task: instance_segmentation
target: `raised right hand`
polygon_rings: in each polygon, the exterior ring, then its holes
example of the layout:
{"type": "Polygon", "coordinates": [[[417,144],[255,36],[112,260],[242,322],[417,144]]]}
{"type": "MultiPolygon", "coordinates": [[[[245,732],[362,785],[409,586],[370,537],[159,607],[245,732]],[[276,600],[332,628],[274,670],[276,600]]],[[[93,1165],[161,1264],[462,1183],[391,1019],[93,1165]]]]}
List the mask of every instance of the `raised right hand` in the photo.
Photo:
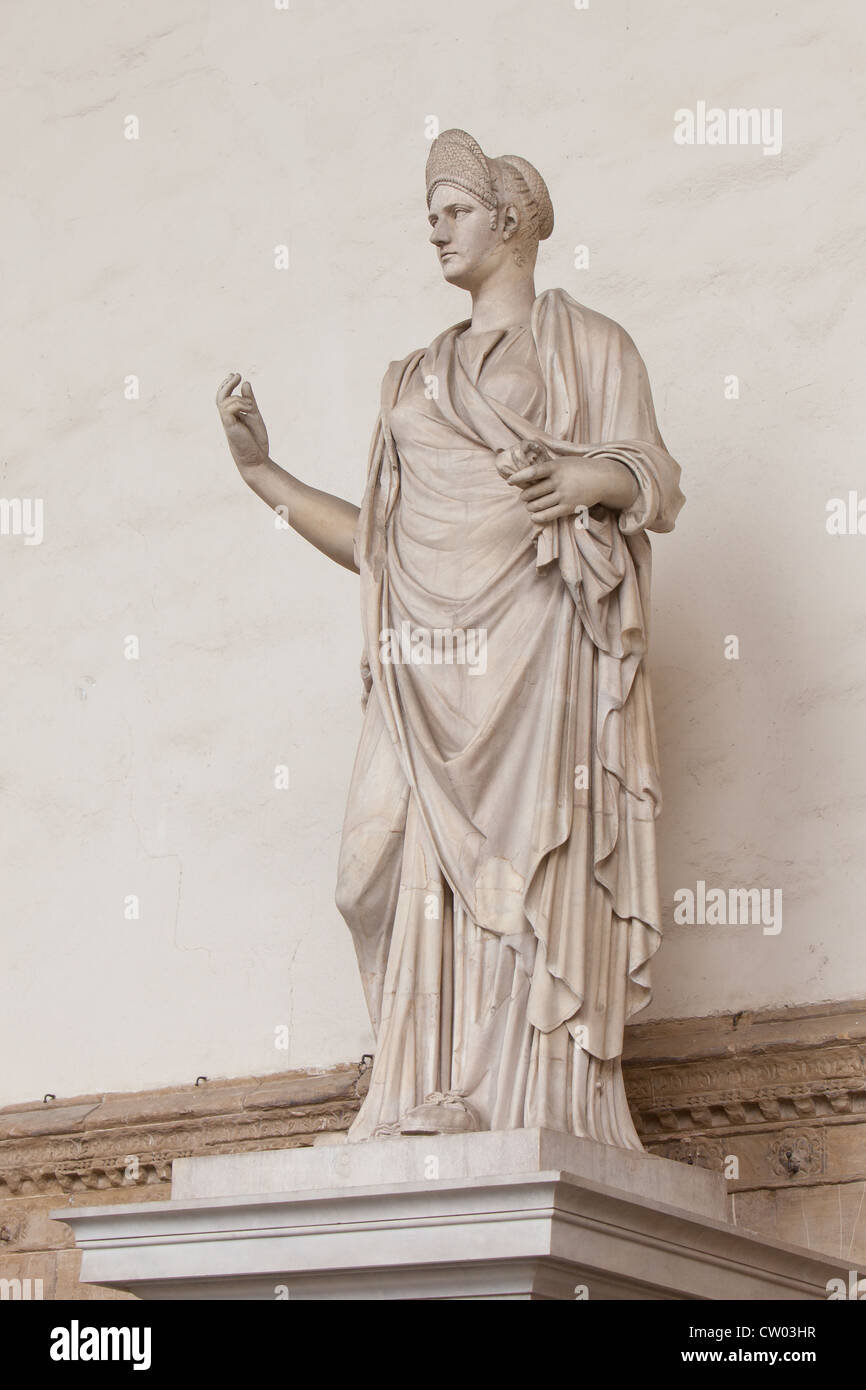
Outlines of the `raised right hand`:
{"type": "Polygon", "coordinates": [[[267,431],[249,382],[243,381],[240,395],[232,394],[242,379],[239,373],[232,373],[223,380],[217,392],[216,403],[232,456],[239,469],[246,470],[267,462],[269,455],[269,444],[267,431]]]}

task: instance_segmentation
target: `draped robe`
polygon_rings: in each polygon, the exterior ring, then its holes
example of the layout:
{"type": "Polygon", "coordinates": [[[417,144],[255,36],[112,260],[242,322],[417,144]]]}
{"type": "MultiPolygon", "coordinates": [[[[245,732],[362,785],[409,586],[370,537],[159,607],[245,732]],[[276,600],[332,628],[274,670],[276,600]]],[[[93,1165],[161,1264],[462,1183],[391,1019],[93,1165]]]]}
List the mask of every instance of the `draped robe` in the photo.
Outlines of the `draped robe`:
{"type": "Polygon", "coordinates": [[[540,1125],[626,1147],[641,1148],[625,1100],[620,1062],[625,1021],[650,1000],[649,962],[660,941],[654,822],[661,804],[656,743],[647,670],[651,531],[670,531],[681,506],[680,471],[658,432],[646,371],[631,339],[618,325],[554,289],[537,296],[529,326],[473,335],[461,322],[386,372],[357,532],[367,700],[342,838],[336,901],[352,933],[377,1043],[369,1092],[349,1134],[350,1142],[399,1131],[401,1117],[432,1095],[464,1103],[482,1130],[540,1125]],[[587,514],[534,526],[518,487],[507,484],[511,446],[528,438],[574,460],[604,454],[624,462],[638,482],[637,500],[619,513],[597,505],[587,514]],[[487,662],[412,660],[386,634],[422,631],[484,633],[487,662]]]}

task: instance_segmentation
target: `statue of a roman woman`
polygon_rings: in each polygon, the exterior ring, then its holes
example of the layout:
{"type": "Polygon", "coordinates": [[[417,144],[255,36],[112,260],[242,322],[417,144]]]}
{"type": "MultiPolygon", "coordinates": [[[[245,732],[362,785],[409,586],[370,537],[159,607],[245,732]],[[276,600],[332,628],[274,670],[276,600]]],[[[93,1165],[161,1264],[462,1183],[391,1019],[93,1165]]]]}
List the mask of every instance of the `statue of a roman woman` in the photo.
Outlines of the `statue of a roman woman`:
{"type": "Polygon", "coordinates": [[[350,1141],[401,1133],[444,1133],[540,1126],[639,1150],[620,1071],[625,1023],[650,999],[649,966],[661,939],[654,827],[660,807],[658,761],[647,670],[651,532],[670,532],[682,503],[678,468],[659,435],[644,363],[624,329],[555,288],[537,295],[533,278],[539,242],[552,234],[553,211],[546,184],[533,166],[515,155],[489,159],[468,133],[449,129],[432,143],[426,173],[430,234],[445,280],[471,294],[472,315],[386,371],[361,509],[300,482],[270,459],[268,436],[251,387],[235,373],[222,383],[216,400],[233,456],[244,480],[309,542],[360,576],[366,704],[342,836],[337,901],[353,937],[377,1043],[368,1094],[349,1132],[350,1141]]]}

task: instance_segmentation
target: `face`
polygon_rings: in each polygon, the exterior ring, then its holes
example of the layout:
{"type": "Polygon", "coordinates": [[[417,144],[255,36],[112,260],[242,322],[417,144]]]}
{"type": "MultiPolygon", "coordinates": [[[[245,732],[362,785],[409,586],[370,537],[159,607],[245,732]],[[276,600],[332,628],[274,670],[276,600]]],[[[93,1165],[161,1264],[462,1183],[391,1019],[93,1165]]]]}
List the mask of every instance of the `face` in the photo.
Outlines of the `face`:
{"type": "Polygon", "coordinates": [[[434,191],[428,216],[431,227],[430,241],[437,249],[445,281],[463,288],[472,289],[485,279],[498,265],[504,253],[502,235],[497,221],[491,229],[491,211],[470,194],[450,185],[440,184],[434,191]]]}

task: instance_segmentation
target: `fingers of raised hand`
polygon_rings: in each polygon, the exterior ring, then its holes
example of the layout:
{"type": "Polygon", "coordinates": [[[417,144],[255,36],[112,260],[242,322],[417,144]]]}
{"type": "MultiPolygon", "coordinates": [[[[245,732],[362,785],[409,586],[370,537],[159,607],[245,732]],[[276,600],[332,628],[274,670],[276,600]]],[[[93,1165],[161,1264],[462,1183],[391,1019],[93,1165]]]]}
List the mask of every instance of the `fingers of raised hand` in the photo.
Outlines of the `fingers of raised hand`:
{"type": "Polygon", "coordinates": [[[219,407],[221,415],[224,420],[233,420],[242,419],[247,421],[254,412],[256,408],[248,398],[232,396],[222,401],[219,407]]]}
{"type": "Polygon", "coordinates": [[[236,373],[230,373],[221,382],[216,394],[216,401],[219,406],[223,401],[230,397],[232,392],[241,380],[240,374],[236,373]]]}

